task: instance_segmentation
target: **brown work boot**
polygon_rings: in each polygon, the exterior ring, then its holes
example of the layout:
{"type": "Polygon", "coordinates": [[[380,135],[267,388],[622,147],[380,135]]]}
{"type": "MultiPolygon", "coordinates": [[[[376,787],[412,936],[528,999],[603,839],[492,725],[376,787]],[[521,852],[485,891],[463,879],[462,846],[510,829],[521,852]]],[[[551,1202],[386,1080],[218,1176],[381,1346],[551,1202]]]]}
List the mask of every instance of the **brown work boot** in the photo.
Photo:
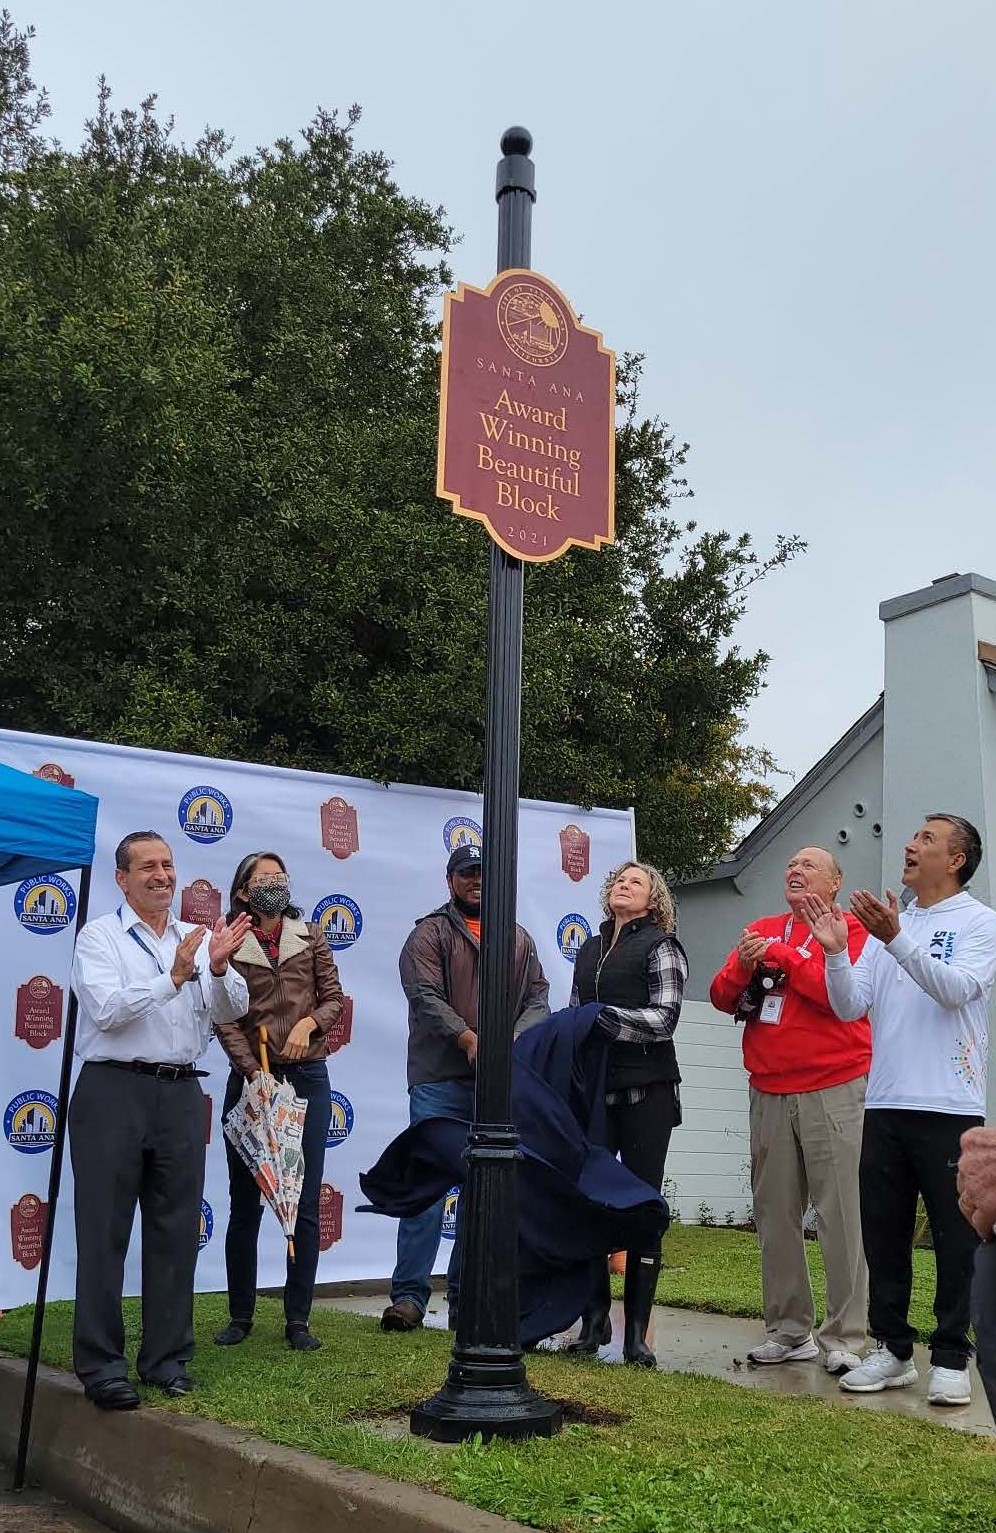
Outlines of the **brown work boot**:
{"type": "Polygon", "coordinates": [[[423,1314],[414,1302],[402,1299],[388,1306],[382,1314],[380,1325],[382,1330],[409,1332],[421,1327],[423,1323],[423,1314]]]}

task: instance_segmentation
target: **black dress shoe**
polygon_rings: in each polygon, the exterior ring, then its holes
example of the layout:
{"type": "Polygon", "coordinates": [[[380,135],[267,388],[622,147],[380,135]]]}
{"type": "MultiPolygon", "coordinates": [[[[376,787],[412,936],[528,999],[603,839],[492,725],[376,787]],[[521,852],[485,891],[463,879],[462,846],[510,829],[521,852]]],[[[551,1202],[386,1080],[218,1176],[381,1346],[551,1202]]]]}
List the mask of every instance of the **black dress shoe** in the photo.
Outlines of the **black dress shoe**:
{"type": "Polygon", "coordinates": [[[165,1379],[144,1378],[142,1382],[149,1387],[154,1388],[171,1398],[182,1398],[193,1392],[195,1384],[188,1374],[178,1374],[165,1379]]]}
{"type": "Polygon", "coordinates": [[[110,1411],[130,1410],[138,1407],[141,1403],[138,1393],[126,1378],[114,1378],[84,1386],[86,1397],[100,1409],[110,1411]]]}
{"type": "Polygon", "coordinates": [[[306,1325],[297,1325],[291,1327],[287,1327],[285,1331],[285,1337],[288,1344],[293,1350],[306,1351],[318,1350],[322,1345],[321,1340],[310,1332],[306,1325]]]}

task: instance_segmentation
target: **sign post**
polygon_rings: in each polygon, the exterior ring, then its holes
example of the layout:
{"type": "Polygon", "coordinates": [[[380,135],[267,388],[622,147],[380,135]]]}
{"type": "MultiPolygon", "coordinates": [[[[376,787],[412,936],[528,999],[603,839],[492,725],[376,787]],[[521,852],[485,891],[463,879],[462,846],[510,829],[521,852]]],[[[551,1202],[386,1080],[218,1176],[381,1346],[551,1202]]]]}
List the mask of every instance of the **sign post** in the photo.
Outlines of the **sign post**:
{"type": "Polygon", "coordinates": [[[511,1118],[512,989],[515,941],[524,561],[547,562],[576,545],[594,548],[612,540],[614,529],[614,360],[596,333],[580,325],[566,299],[548,280],[530,270],[532,205],[535,199],[531,135],[520,126],[505,131],[497,174],[498,275],[485,291],[464,285],[446,298],[437,491],[458,513],[483,521],[491,534],[488,627],[479,1032],[475,1109],[460,1210],[463,1250],[456,1335],[447,1380],[438,1393],[412,1410],[411,1429],[416,1434],[450,1442],[470,1437],[554,1435],[562,1426],[562,1407],[528,1386],[519,1339],[516,1189],[519,1137],[511,1118]]]}

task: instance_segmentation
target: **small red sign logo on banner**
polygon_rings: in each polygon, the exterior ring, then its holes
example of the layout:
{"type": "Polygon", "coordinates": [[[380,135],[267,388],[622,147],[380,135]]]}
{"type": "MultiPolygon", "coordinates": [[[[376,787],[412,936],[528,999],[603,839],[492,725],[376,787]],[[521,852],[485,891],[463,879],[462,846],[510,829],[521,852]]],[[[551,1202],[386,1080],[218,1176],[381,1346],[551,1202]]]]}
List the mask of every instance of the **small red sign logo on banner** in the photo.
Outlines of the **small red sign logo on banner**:
{"type": "Polygon", "coordinates": [[[569,824],[559,832],[562,871],[574,882],[580,882],[590,873],[590,836],[575,824],[569,824]]]}
{"type": "Polygon", "coordinates": [[[38,778],[56,783],[69,788],[75,787],[75,778],[54,762],[47,762],[35,769],[31,774],[38,778]]]}
{"type": "Polygon", "coordinates": [[[38,974],[17,988],[14,1035],[34,1049],[41,1050],[61,1036],[63,1009],[63,989],[45,976],[38,974]]]}
{"type": "Polygon", "coordinates": [[[335,796],[322,804],[320,810],[322,846],[339,860],[344,860],[359,850],[357,811],[341,797],[335,796]]]}
{"type": "Polygon", "coordinates": [[[351,1041],[353,1018],[353,998],[344,994],[342,998],[342,1010],[339,1017],[330,1029],[326,1036],[327,1050],[329,1054],[336,1052],[351,1041]]]}
{"type": "Polygon", "coordinates": [[[197,878],[182,890],[180,919],[195,925],[204,925],[212,928],[221,916],[222,897],[220,892],[207,878],[197,878]]]}
{"type": "Polygon", "coordinates": [[[320,1187],[319,1202],[319,1249],[323,1252],[342,1239],[343,1209],[343,1194],[330,1184],[323,1182],[320,1187]]]}
{"type": "Polygon", "coordinates": [[[48,1213],[48,1205],[40,1200],[34,1193],[24,1194],[11,1209],[11,1239],[13,1259],[27,1270],[32,1270],[40,1265],[48,1213]]]}
{"type": "Polygon", "coordinates": [[[615,420],[615,362],[599,333],[580,324],[565,296],[546,278],[531,270],[510,270],[499,275],[483,290],[464,284],[445,298],[441,396],[437,465],[437,495],[452,502],[454,513],[484,521],[492,538],[511,555],[536,563],[555,559],[574,545],[596,549],[614,540],[615,420]]]}

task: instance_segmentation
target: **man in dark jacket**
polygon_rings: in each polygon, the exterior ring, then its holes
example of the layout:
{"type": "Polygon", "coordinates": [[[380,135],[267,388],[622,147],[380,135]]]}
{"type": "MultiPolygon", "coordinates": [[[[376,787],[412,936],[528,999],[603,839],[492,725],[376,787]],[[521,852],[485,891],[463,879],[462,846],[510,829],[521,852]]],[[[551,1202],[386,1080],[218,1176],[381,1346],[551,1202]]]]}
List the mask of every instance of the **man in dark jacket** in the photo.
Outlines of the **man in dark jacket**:
{"type": "MultiPolygon", "coordinates": [[[[481,849],[475,845],[460,845],[451,853],[446,870],[450,901],[418,921],[402,949],[399,964],[402,985],[409,1002],[408,1088],[411,1124],[436,1116],[473,1121],[478,1017],[478,983],[481,929],[481,849]]],[[[381,1316],[382,1329],[408,1331],[421,1326],[431,1293],[431,1276],[441,1236],[445,1199],[441,1199],[419,1215],[399,1220],[396,1265],[391,1282],[391,1303],[381,1316]]],[[[515,998],[515,1034],[548,1016],[548,986],[531,936],[517,925],[512,993],[515,998]]],[[[460,1257],[459,1225],[448,1270],[449,1325],[455,1328],[460,1257]]]]}

